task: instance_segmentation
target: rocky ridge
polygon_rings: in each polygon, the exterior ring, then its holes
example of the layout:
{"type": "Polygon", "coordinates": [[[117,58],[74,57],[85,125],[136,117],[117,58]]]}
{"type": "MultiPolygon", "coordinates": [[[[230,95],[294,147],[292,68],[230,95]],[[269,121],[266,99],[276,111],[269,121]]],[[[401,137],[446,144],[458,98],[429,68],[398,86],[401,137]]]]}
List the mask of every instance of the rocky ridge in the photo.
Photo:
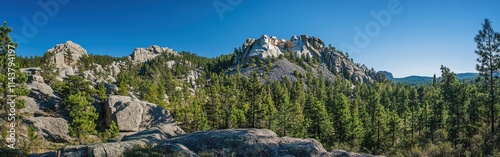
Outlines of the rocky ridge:
{"type": "Polygon", "coordinates": [[[303,57],[316,58],[320,62],[324,64],[324,66],[328,68],[331,73],[340,75],[357,82],[372,82],[373,78],[367,74],[365,70],[358,65],[352,62],[350,59],[340,52],[329,47],[326,47],[322,39],[315,37],[305,35],[293,36],[288,40],[282,39],[278,39],[277,37],[273,36],[262,35],[259,39],[249,38],[243,43],[241,54],[237,55],[234,60],[234,64],[244,64],[250,62],[254,58],[264,59],[275,58],[285,54],[287,52],[291,53],[296,57],[303,57]]]}
{"type": "Polygon", "coordinates": [[[157,57],[158,56],[164,53],[175,55],[178,55],[178,53],[172,49],[171,49],[167,47],[161,47],[157,45],[152,45],[152,46],[145,48],[136,48],[133,52],[128,58],[130,60],[134,63],[141,63],[146,62],[157,57]]]}

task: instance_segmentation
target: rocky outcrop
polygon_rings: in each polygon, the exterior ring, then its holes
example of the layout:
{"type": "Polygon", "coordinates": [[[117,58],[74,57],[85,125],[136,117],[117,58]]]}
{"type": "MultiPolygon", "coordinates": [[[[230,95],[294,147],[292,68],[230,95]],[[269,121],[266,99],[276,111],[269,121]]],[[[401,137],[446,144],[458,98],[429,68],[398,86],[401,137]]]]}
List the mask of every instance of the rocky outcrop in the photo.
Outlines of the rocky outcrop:
{"type": "Polygon", "coordinates": [[[80,58],[83,56],[88,56],[87,51],[78,44],[75,43],[71,41],[68,41],[63,44],[58,44],[53,48],[49,49],[46,53],[50,53],[52,55],[50,59],[49,63],[58,66],[64,65],[71,66],[75,66],[80,58]]]}
{"type": "Polygon", "coordinates": [[[57,79],[62,80],[65,76],[74,75],[77,71],[78,73],[77,64],[78,62],[82,56],[88,56],[87,51],[78,44],[74,43],[71,41],[67,41],[66,43],[62,44],[58,44],[53,48],[47,50],[46,55],[50,56],[48,62],[48,64],[50,64],[54,65],[56,69],[59,73],[57,79]]]}
{"type": "Polygon", "coordinates": [[[242,52],[235,57],[234,62],[236,64],[243,64],[252,61],[252,58],[266,59],[271,58],[275,58],[287,52],[291,53],[296,57],[302,57],[315,58],[322,63],[334,74],[339,75],[357,82],[371,82],[373,79],[368,75],[366,71],[340,52],[325,46],[324,42],[320,38],[308,36],[307,35],[293,36],[288,40],[283,39],[279,40],[275,36],[270,37],[264,35],[257,39],[249,38],[242,44],[242,52]]]}
{"type": "Polygon", "coordinates": [[[332,151],[322,156],[323,157],[384,157],[382,156],[366,154],[362,154],[353,152],[349,152],[342,150],[332,150],[332,151]]]}
{"type": "Polygon", "coordinates": [[[110,96],[106,101],[105,107],[106,117],[106,125],[109,125],[110,121],[115,121],[120,131],[125,132],[136,132],[148,129],[154,128],[158,128],[161,132],[170,136],[176,136],[184,133],[184,131],[178,127],[173,118],[171,114],[166,110],[154,104],[132,98],[128,96],[110,96]]]}
{"type": "MultiPolygon", "coordinates": [[[[276,81],[276,80],[280,81],[287,77],[290,81],[294,81],[298,79],[295,75],[295,70],[299,74],[304,76],[307,74],[307,70],[300,66],[285,59],[274,61],[270,70],[267,74],[269,81],[276,81]]],[[[335,80],[335,76],[324,64],[320,64],[319,66],[312,68],[312,72],[314,76],[318,77],[323,76],[324,80],[333,81],[335,80]]],[[[252,72],[256,72],[262,76],[265,72],[265,67],[249,67],[240,69],[241,74],[250,77],[252,72]]],[[[237,73],[234,70],[233,73],[237,73]]],[[[265,81],[263,78],[261,81],[265,81]]]]}
{"type": "Polygon", "coordinates": [[[50,141],[57,142],[66,142],[70,141],[68,125],[66,120],[62,118],[46,117],[29,117],[25,119],[25,120],[27,124],[33,125],[38,135],[42,135],[43,137],[44,138],[50,141]]]}
{"type": "Polygon", "coordinates": [[[59,157],[87,157],[91,156],[100,157],[121,157],[125,151],[132,149],[135,147],[142,146],[147,146],[147,145],[152,143],[151,141],[147,140],[133,140],[131,141],[123,141],[117,142],[103,143],[92,145],[85,145],[67,146],[60,149],[57,153],[59,157]]]}
{"type": "Polygon", "coordinates": [[[174,55],[178,55],[178,53],[174,51],[174,50],[167,47],[161,47],[157,45],[152,45],[152,46],[145,48],[136,48],[133,52],[129,57],[129,61],[130,60],[135,63],[139,63],[146,62],[164,53],[166,53],[174,55]]]}
{"type": "Polygon", "coordinates": [[[163,141],[163,144],[176,143],[184,145],[190,150],[198,154],[202,154],[210,156],[299,156],[303,157],[314,156],[319,156],[326,151],[320,143],[313,139],[302,139],[286,137],[279,138],[275,133],[266,129],[229,129],[227,130],[222,130],[204,131],[196,132],[163,141]]]}
{"type": "Polygon", "coordinates": [[[369,157],[370,155],[353,153],[340,150],[336,150],[328,153],[319,142],[313,139],[302,139],[287,137],[279,137],[272,131],[265,129],[227,129],[223,130],[201,131],[170,138],[166,138],[159,133],[151,133],[151,135],[158,134],[158,136],[147,136],[148,134],[143,135],[139,138],[124,139],[118,142],[113,142],[81,146],[67,146],[59,150],[58,154],[62,157],[97,156],[102,156],[115,157],[122,156],[124,153],[137,151],[136,148],[147,146],[161,151],[162,155],[167,156],[189,156],[193,157],[202,156],[256,156],[279,157],[287,156],[308,157],[365,156],[369,157]]]}
{"type": "Polygon", "coordinates": [[[156,129],[147,130],[128,136],[124,137],[121,141],[113,142],[102,143],[91,145],[85,145],[67,146],[62,148],[58,151],[59,157],[80,157],[84,156],[109,157],[121,157],[127,151],[133,150],[134,148],[158,145],[162,141],[166,140],[169,135],[163,134],[160,130],[156,129]]]}
{"type": "Polygon", "coordinates": [[[283,54],[282,49],[286,48],[285,47],[285,39],[279,40],[274,36],[270,37],[266,36],[268,35],[263,35],[258,40],[250,38],[246,40],[246,41],[243,45],[243,55],[247,57],[254,57],[263,58],[278,57],[278,56],[283,54]]]}

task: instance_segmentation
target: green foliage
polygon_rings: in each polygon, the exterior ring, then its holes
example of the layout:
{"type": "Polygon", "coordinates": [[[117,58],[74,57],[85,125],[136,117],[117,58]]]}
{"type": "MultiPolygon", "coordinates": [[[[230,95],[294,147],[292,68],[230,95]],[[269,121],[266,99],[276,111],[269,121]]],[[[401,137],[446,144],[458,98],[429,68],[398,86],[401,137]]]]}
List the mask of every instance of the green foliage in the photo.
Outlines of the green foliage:
{"type": "Polygon", "coordinates": [[[498,77],[494,75],[500,71],[500,33],[494,31],[491,26],[489,19],[485,19],[482,24],[483,28],[478,33],[474,39],[477,44],[477,50],[474,52],[479,55],[477,61],[480,63],[476,65],[476,69],[480,74],[480,78],[483,82],[483,89],[488,91],[488,105],[489,109],[491,133],[493,134],[495,133],[496,113],[496,106],[494,105],[498,103],[498,93],[497,95],[498,87],[498,77]]]}
{"type": "Polygon", "coordinates": [[[110,123],[108,128],[103,132],[99,134],[102,140],[104,141],[108,141],[108,140],[113,138],[119,135],[119,129],[115,121],[111,121],[111,123],[110,123]]]}
{"type": "Polygon", "coordinates": [[[70,132],[72,136],[77,137],[80,144],[85,140],[87,135],[96,134],[96,130],[95,129],[96,125],[95,121],[98,117],[96,110],[88,100],[87,101],[88,94],[82,92],[78,92],[78,93],[67,96],[69,97],[65,100],[65,104],[70,108],[70,116],[71,120],[70,127],[70,132]]]}
{"type": "Polygon", "coordinates": [[[11,157],[27,157],[28,155],[27,153],[22,151],[22,150],[17,149],[5,148],[0,148],[0,156],[11,157]]]}

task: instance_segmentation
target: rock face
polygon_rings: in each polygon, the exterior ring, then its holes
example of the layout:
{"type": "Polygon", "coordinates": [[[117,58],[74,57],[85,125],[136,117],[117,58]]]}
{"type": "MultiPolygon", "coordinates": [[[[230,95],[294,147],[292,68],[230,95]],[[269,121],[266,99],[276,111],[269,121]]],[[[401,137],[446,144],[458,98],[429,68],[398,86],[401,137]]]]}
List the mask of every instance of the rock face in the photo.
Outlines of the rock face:
{"type": "MultiPolygon", "coordinates": [[[[286,75],[290,81],[294,81],[298,79],[294,74],[295,70],[296,71],[300,74],[304,75],[307,74],[307,70],[300,66],[289,61],[285,59],[274,61],[271,68],[267,76],[270,81],[283,80],[286,75]]],[[[325,64],[321,64],[315,68],[311,68],[314,75],[314,76],[318,77],[323,76],[324,80],[333,81],[335,80],[335,75],[327,68],[325,64]],[[321,71],[321,76],[320,74],[321,71]]],[[[246,76],[251,76],[252,71],[256,71],[259,75],[265,73],[265,68],[263,67],[257,67],[253,68],[246,68],[240,69],[241,74],[245,75],[246,76]]],[[[261,81],[265,81],[263,78],[261,81]]],[[[236,73],[236,71],[233,72],[236,73]]]]}
{"type": "Polygon", "coordinates": [[[106,120],[107,126],[112,120],[116,122],[118,127],[120,131],[125,132],[135,132],[142,131],[148,129],[154,128],[158,128],[161,132],[170,136],[176,136],[184,133],[184,131],[178,127],[173,119],[172,115],[166,110],[160,107],[150,103],[143,101],[138,100],[127,96],[110,96],[106,102],[105,108],[107,117],[106,116],[106,120]]]}
{"type": "Polygon", "coordinates": [[[130,60],[135,63],[139,63],[146,62],[162,54],[163,53],[167,53],[175,55],[179,55],[174,50],[167,47],[161,47],[157,45],[152,45],[152,46],[145,48],[136,48],[133,52],[129,57],[129,61],[130,60]]]}
{"type": "Polygon", "coordinates": [[[53,48],[47,50],[46,55],[50,55],[49,59],[48,64],[53,64],[56,68],[59,73],[59,75],[58,79],[62,79],[63,77],[71,75],[75,75],[75,73],[79,70],[75,67],[82,56],[88,56],[87,51],[78,44],[74,43],[71,41],[67,41],[66,43],[57,45],[53,48]]]}
{"type": "Polygon", "coordinates": [[[67,146],[59,150],[58,154],[62,157],[97,156],[117,157],[123,155],[126,151],[131,151],[138,146],[151,146],[162,151],[162,155],[167,156],[188,156],[192,157],[205,156],[255,156],[278,157],[290,156],[303,157],[315,157],[358,156],[372,156],[370,155],[353,153],[340,150],[336,150],[328,153],[319,142],[313,139],[302,139],[286,137],[279,137],[272,131],[265,129],[228,129],[225,130],[201,131],[170,138],[167,138],[158,132],[151,132],[137,136],[140,138],[124,138],[122,141],[80,146],[67,146]]]}
{"type": "Polygon", "coordinates": [[[46,139],[56,142],[66,142],[70,141],[68,125],[66,120],[62,118],[46,117],[30,117],[26,119],[25,119],[27,123],[33,125],[35,128],[38,134],[43,136],[46,139]]]}
{"type": "Polygon", "coordinates": [[[304,157],[315,156],[319,156],[326,151],[320,143],[313,139],[301,139],[285,137],[281,138],[271,131],[266,129],[231,129],[225,130],[202,131],[168,139],[162,144],[176,143],[184,145],[190,150],[198,154],[204,154],[210,156],[299,156],[304,157]]]}
{"type": "Polygon", "coordinates": [[[76,65],[77,61],[83,56],[88,56],[87,51],[78,44],[75,43],[71,41],[67,41],[66,43],[62,44],[58,44],[53,48],[47,50],[47,53],[50,53],[54,55],[50,58],[50,63],[57,65],[55,66],[65,65],[72,66],[76,65]],[[72,55],[70,56],[67,55],[72,55]]]}
{"type": "Polygon", "coordinates": [[[355,81],[362,82],[371,82],[373,79],[367,74],[365,70],[358,65],[354,63],[344,55],[333,49],[325,46],[324,42],[320,38],[307,36],[308,35],[292,36],[289,41],[284,39],[278,40],[275,36],[270,37],[264,35],[257,39],[249,38],[242,44],[242,52],[235,57],[234,64],[242,64],[250,62],[254,58],[266,59],[271,58],[275,58],[287,52],[291,52],[296,57],[306,57],[315,58],[326,66],[331,72],[355,81]]]}
{"type": "Polygon", "coordinates": [[[257,57],[262,58],[277,57],[282,54],[283,54],[282,50],[283,48],[284,50],[285,46],[284,40],[277,40],[276,36],[269,37],[266,35],[264,35],[260,38],[256,40],[251,38],[246,40],[246,41],[243,45],[244,55],[250,57],[257,57]]]}

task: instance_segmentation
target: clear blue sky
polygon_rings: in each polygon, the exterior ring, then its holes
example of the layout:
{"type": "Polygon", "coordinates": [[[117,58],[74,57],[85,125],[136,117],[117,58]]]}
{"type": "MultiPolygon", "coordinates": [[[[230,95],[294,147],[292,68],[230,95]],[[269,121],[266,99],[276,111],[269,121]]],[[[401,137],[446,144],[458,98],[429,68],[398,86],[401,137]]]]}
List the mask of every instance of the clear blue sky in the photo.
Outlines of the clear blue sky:
{"type": "MultiPolygon", "coordinates": [[[[344,1],[320,0],[316,1],[254,0],[241,0],[240,4],[238,0],[132,0],[128,1],[110,0],[105,1],[91,0],[48,0],[30,1],[8,0],[0,6],[0,20],[7,21],[9,26],[13,27],[13,33],[25,39],[15,38],[19,45],[17,53],[24,56],[41,55],[48,49],[58,44],[70,40],[83,46],[89,53],[122,56],[128,55],[137,47],[145,47],[155,44],[172,48],[179,51],[185,50],[204,56],[212,57],[232,52],[233,48],[240,47],[247,37],[257,38],[264,34],[272,35],[282,38],[288,39],[293,35],[305,34],[319,37],[341,50],[349,50],[340,45],[345,44],[355,45],[354,40],[357,35],[356,27],[364,30],[365,26],[376,23],[380,26],[379,31],[371,37],[369,42],[350,54],[355,61],[376,69],[390,71],[397,77],[416,75],[432,76],[434,74],[440,74],[439,68],[442,63],[456,72],[475,72],[476,56],[474,52],[476,46],[473,39],[485,18],[489,18],[495,30],[500,32],[500,1],[492,0],[477,1],[451,0],[444,1],[426,0],[398,0],[400,12],[396,14],[391,14],[391,19],[384,27],[371,15],[371,11],[379,12],[388,9],[389,0],[366,0],[344,1]],[[60,2],[66,4],[58,4],[58,13],[49,15],[37,2],[60,2]],[[30,32],[23,34],[23,17],[33,24],[33,17],[38,17],[33,25],[38,25],[36,33],[30,32]],[[226,5],[226,10],[220,17],[213,4],[217,2],[221,5],[226,5]]],[[[370,31],[376,31],[375,27],[371,27],[370,31]]],[[[49,9],[55,9],[50,5],[49,9]]]]}

